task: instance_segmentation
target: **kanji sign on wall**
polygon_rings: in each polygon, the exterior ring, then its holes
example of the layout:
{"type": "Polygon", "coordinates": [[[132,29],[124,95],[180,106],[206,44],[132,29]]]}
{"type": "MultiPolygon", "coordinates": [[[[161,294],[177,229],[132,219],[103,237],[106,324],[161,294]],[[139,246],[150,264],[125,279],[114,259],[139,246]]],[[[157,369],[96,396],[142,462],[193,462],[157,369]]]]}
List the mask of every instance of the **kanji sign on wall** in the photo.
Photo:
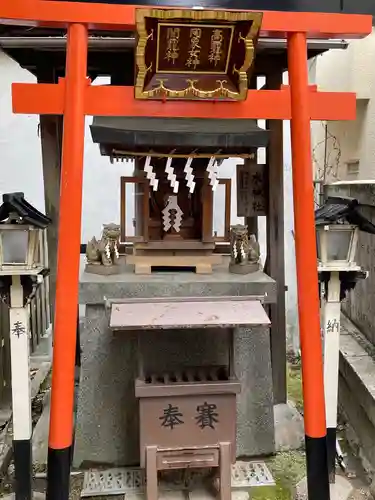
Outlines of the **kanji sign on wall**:
{"type": "Polygon", "coordinates": [[[237,217],[251,217],[267,215],[267,199],[266,165],[258,164],[257,165],[256,160],[245,161],[244,165],[237,165],[237,217]]]}

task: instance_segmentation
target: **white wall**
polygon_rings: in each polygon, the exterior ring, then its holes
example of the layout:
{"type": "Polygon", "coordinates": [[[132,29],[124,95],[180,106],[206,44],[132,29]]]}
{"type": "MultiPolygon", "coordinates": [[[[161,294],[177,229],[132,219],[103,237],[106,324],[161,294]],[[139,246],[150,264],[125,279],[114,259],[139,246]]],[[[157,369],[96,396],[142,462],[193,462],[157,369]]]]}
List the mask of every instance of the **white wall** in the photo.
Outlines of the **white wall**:
{"type": "MultiPolygon", "coordinates": [[[[44,212],[44,198],[40,141],[38,133],[39,117],[32,115],[16,115],[12,113],[11,102],[11,82],[35,82],[35,78],[27,71],[22,69],[4,53],[0,52],[0,162],[1,167],[0,184],[0,195],[5,192],[16,191],[23,191],[27,199],[38,208],[44,212]]],[[[110,222],[119,222],[120,212],[120,186],[119,179],[121,175],[132,175],[133,164],[117,162],[111,164],[108,158],[100,155],[98,146],[92,142],[89,128],[92,118],[86,118],[85,142],[84,173],[83,205],[82,210],[82,242],[86,241],[94,235],[99,236],[102,224],[110,222]]],[[[220,188],[215,196],[215,204],[216,210],[214,222],[214,228],[221,234],[224,228],[223,216],[224,202],[224,193],[220,188]]],[[[231,159],[224,162],[220,170],[220,177],[232,177],[234,193],[236,188],[235,165],[242,160],[231,159]]],[[[132,200],[129,195],[129,204],[127,212],[127,224],[131,233],[132,220],[134,212],[132,200]]],[[[94,85],[109,83],[105,77],[95,80],[94,85]]],[[[236,199],[232,196],[232,214],[236,213],[236,199]]],[[[237,217],[233,217],[232,224],[241,221],[237,217]]],[[[265,249],[264,240],[261,246],[265,249]]]]}
{"type": "MultiPolygon", "coordinates": [[[[23,191],[27,199],[38,208],[44,212],[44,198],[40,141],[38,133],[39,117],[31,115],[16,115],[12,113],[11,102],[11,82],[35,82],[35,78],[27,71],[22,69],[5,54],[0,52],[0,162],[1,167],[0,184],[0,195],[5,192],[16,191],[23,191]]],[[[98,145],[92,142],[89,128],[92,118],[86,118],[85,142],[83,204],[82,211],[82,241],[88,241],[93,235],[100,236],[102,223],[119,222],[120,214],[120,184],[119,179],[121,175],[133,175],[133,162],[126,163],[116,162],[111,164],[108,158],[100,155],[98,145]]],[[[219,189],[215,196],[215,212],[214,228],[219,234],[223,232],[224,226],[223,218],[224,200],[224,192],[219,189]]],[[[234,193],[236,188],[235,165],[242,160],[231,159],[224,162],[220,170],[220,177],[232,177],[234,193]]],[[[127,223],[130,234],[134,212],[133,207],[133,200],[129,197],[127,216],[127,223]]],[[[94,85],[109,83],[105,77],[95,80],[94,85]]],[[[232,196],[232,214],[236,213],[236,200],[232,196]]],[[[232,224],[241,220],[233,216],[232,224]]],[[[265,250],[265,244],[263,240],[262,245],[265,250]]]]}
{"type": "MultiPolygon", "coordinates": [[[[0,194],[11,191],[23,191],[27,199],[39,209],[44,210],[44,201],[40,141],[38,134],[38,122],[38,116],[13,115],[11,108],[11,82],[32,82],[36,80],[26,71],[21,69],[16,63],[0,52],[0,194]]],[[[119,202],[120,198],[120,188],[119,179],[121,175],[129,175],[133,172],[131,164],[121,163],[110,164],[108,158],[101,156],[97,145],[92,143],[88,127],[92,118],[88,118],[86,122],[82,231],[82,242],[89,240],[93,235],[100,236],[102,223],[119,222],[120,212],[119,202]]],[[[287,319],[289,344],[298,350],[297,302],[295,280],[295,262],[293,228],[293,206],[289,122],[284,122],[285,198],[285,252],[287,295],[287,319]]],[[[218,192],[215,204],[216,211],[214,221],[214,227],[220,234],[223,229],[223,192],[218,192]]],[[[232,159],[225,161],[220,170],[220,177],[232,177],[233,193],[235,193],[235,166],[239,160],[232,159]]],[[[263,263],[266,256],[266,229],[265,218],[261,217],[259,223],[260,240],[263,263]]],[[[132,210],[132,200],[130,199],[127,217],[127,226],[131,228],[132,210]]],[[[236,200],[232,195],[232,213],[236,214],[236,200]]],[[[107,83],[105,79],[96,80],[95,84],[107,83]]],[[[232,223],[237,222],[237,218],[233,216],[232,223]]]]}
{"type": "MultiPolygon", "coordinates": [[[[357,96],[357,116],[355,121],[328,122],[327,126],[328,134],[327,149],[330,163],[328,180],[343,180],[370,179],[375,178],[375,64],[375,31],[365,39],[350,41],[347,50],[331,50],[317,57],[316,82],[320,90],[356,92],[357,96]],[[347,163],[359,159],[359,171],[357,175],[348,173],[347,163]]],[[[314,145],[317,150],[316,154],[317,166],[322,169],[324,165],[324,130],[322,126],[317,132],[314,138],[314,145]]]]}
{"type": "MultiPolygon", "coordinates": [[[[288,345],[294,352],[298,352],[300,348],[299,335],[298,310],[298,299],[296,279],[296,270],[295,249],[294,226],[293,191],[293,185],[292,164],[290,140],[290,121],[284,121],[283,131],[284,135],[284,227],[285,249],[285,267],[286,283],[288,290],[286,294],[286,312],[287,334],[287,341],[288,345]]],[[[309,84],[316,84],[316,59],[313,59],[308,62],[309,84]]],[[[284,84],[288,84],[288,73],[283,74],[283,80],[284,84]]],[[[316,125],[313,121],[311,125],[312,133],[316,125]]]]}
{"type": "Polygon", "coordinates": [[[38,136],[39,117],[31,115],[18,115],[12,114],[11,92],[11,85],[12,81],[35,82],[34,77],[27,71],[22,69],[12,60],[0,51],[0,195],[5,192],[18,191],[24,191],[27,198],[38,208],[44,211],[44,201],[41,159],[41,148],[38,136]]]}

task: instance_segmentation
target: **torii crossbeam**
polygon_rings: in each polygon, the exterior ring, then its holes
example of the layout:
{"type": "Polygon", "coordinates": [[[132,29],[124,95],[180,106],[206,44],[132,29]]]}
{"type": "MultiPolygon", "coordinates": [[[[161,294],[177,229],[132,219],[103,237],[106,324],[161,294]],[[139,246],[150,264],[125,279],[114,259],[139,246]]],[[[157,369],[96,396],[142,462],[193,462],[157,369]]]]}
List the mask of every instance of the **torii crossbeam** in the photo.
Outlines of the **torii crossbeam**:
{"type": "MultiPolygon", "coordinates": [[[[133,87],[109,86],[91,86],[88,79],[84,91],[84,114],[95,116],[151,116],[163,118],[174,116],[189,118],[210,118],[214,116],[218,119],[257,119],[290,120],[292,116],[290,87],[282,86],[280,90],[249,90],[246,101],[237,103],[229,102],[218,103],[212,102],[187,103],[174,101],[166,103],[155,101],[136,101],[133,96],[134,92],[133,87]]],[[[65,79],[60,79],[59,84],[24,84],[16,83],[12,84],[13,109],[14,113],[33,114],[64,114],[66,87],[65,79]]],[[[356,115],[356,97],[354,93],[318,92],[316,86],[308,86],[308,108],[310,120],[354,120],[356,115]]]]}

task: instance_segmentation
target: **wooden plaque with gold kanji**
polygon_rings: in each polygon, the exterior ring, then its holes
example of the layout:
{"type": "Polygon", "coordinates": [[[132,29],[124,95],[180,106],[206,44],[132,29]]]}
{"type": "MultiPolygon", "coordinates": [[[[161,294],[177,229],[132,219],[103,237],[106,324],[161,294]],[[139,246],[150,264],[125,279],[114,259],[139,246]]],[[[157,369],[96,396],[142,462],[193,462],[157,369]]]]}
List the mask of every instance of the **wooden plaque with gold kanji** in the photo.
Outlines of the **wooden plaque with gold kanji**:
{"type": "Polygon", "coordinates": [[[137,71],[135,90],[135,97],[139,99],[196,99],[241,100],[246,99],[248,87],[248,73],[253,63],[256,45],[263,13],[193,10],[136,9],[136,18],[138,37],[136,57],[137,71]]]}

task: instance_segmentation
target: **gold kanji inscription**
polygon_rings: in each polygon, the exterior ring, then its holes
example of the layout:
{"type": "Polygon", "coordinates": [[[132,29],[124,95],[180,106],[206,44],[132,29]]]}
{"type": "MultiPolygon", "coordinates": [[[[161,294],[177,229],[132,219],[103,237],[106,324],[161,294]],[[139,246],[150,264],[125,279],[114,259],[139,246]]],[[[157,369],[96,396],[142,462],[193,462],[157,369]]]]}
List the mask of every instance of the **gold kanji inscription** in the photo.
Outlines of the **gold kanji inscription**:
{"type": "Polygon", "coordinates": [[[215,66],[216,66],[218,62],[220,62],[222,55],[223,35],[223,31],[220,29],[214,29],[211,36],[211,44],[209,56],[209,62],[215,66]]]}
{"type": "Polygon", "coordinates": [[[167,29],[167,46],[166,50],[165,59],[169,62],[175,63],[179,56],[179,44],[180,32],[180,28],[172,28],[172,27],[167,29]]]}
{"type": "Polygon", "coordinates": [[[202,34],[202,28],[191,28],[190,33],[190,48],[188,53],[189,55],[185,65],[189,67],[193,67],[195,69],[200,63],[200,52],[201,50],[200,41],[202,34]]]}

